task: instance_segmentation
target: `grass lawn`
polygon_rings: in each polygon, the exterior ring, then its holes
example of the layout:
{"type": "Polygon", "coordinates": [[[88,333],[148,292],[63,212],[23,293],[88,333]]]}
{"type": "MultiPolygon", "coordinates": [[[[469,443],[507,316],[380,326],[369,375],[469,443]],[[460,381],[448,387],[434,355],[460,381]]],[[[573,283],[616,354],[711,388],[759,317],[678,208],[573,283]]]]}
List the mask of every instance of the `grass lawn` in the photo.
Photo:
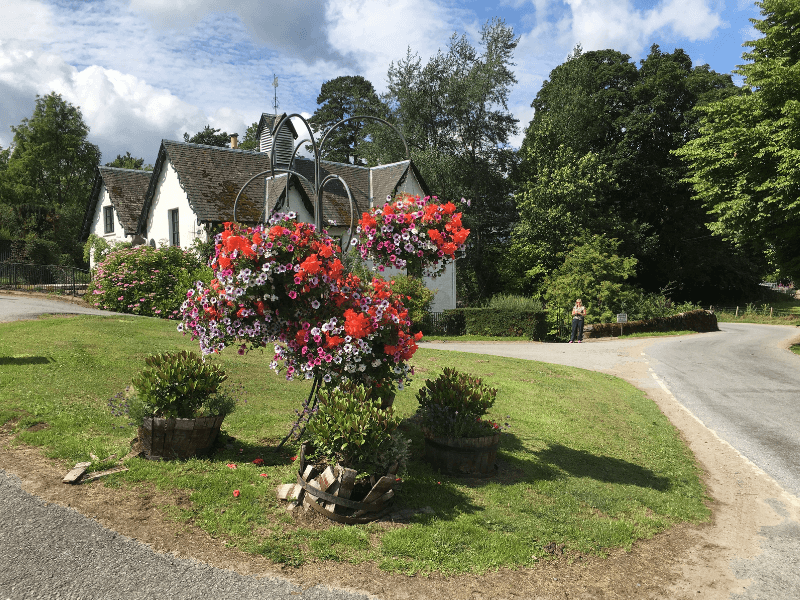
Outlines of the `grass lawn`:
{"type": "MultiPolygon", "coordinates": [[[[167,508],[170,518],[191,523],[234,546],[294,566],[314,559],[354,563],[371,560],[387,571],[407,573],[479,573],[503,566],[522,567],[549,556],[543,549],[548,543],[564,544],[567,554],[602,555],[612,548],[626,548],[679,522],[700,522],[710,518],[705,495],[693,457],[679,439],[676,430],[642,392],[611,376],[557,365],[423,348],[415,355],[416,383],[399,393],[394,407],[405,417],[417,410],[413,394],[422,382],[448,365],[476,374],[500,390],[492,417],[512,424],[500,447],[500,477],[473,481],[442,476],[418,459],[412,460],[397,498],[397,509],[430,507],[433,513],[417,515],[409,526],[386,528],[378,524],[311,529],[299,526],[274,496],[277,484],[294,481],[293,459],[298,447],[274,450],[308,391],[308,383],[288,382],[268,370],[271,354],[256,352],[240,358],[233,349],[217,359],[228,371],[231,384],[244,386],[247,401],[223,422],[223,430],[236,441],[230,450],[223,445],[211,458],[159,463],[136,458],[127,461],[130,470],[87,485],[102,486],[155,485],[164,490],[185,490],[191,505],[167,508]],[[251,463],[261,456],[264,466],[251,463]]],[[[40,320],[0,324],[0,424],[11,421],[19,442],[35,445],[66,468],[93,453],[100,457],[126,454],[135,431],[109,413],[107,400],[128,385],[148,353],[196,348],[192,342],[175,331],[175,322],[131,317],[47,317],[40,320]]],[[[415,458],[422,454],[422,434],[408,421],[400,427],[411,439],[415,458]]]]}

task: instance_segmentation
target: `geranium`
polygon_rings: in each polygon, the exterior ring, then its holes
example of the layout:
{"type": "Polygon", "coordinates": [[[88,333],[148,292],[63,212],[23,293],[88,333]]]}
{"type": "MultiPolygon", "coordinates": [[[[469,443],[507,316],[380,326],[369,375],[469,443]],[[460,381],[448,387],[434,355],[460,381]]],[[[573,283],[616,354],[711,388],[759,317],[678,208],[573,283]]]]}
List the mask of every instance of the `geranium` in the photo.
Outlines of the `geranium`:
{"type": "Polygon", "coordinates": [[[410,371],[407,362],[414,353],[418,339],[408,333],[409,319],[399,295],[393,293],[390,284],[380,279],[366,282],[346,272],[337,255],[341,250],[326,233],[317,231],[313,225],[299,222],[284,215],[275,215],[267,226],[248,227],[229,222],[216,239],[216,252],[211,264],[214,276],[209,287],[199,283],[190,291],[182,307],[182,322],[178,328],[198,339],[203,354],[217,352],[233,344],[242,354],[248,347],[255,348],[275,343],[275,354],[271,367],[279,372],[281,361],[285,366],[287,379],[320,377],[324,383],[333,385],[353,379],[372,384],[389,380],[402,385],[410,371]]]}
{"type": "Polygon", "coordinates": [[[457,251],[463,247],[470,231],[464,228],[461,221],[462,215],[452,202],[438,203],[436,197],[419,198],[404,194],[393,200],[389,196],[385,205],[363,213],[356,230],[355,244],[363,258],[372,260],[381,272],[386,267],[404,268],[410,263],[420,263],[427,275],[436,276],[443,274],[448,259],[453,260],[457,251]]]}

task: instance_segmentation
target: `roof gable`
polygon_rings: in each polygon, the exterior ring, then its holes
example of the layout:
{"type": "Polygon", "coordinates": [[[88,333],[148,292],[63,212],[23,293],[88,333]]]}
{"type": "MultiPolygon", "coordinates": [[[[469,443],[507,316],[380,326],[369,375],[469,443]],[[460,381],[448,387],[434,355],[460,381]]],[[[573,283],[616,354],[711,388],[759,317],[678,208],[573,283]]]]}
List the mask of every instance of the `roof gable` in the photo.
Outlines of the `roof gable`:
{"type": "Polygon", "coordinates": [[[148,171],[118,168],[114,167],[97,167],[95,179],[90,197],[87,205],[82,232],[82,239],[87,239],[101,191],[104,185],[126,236],[132,236],[137,233],[139,220],[145,200],[145,196],[149,186],[152,173],[148,171]]]}

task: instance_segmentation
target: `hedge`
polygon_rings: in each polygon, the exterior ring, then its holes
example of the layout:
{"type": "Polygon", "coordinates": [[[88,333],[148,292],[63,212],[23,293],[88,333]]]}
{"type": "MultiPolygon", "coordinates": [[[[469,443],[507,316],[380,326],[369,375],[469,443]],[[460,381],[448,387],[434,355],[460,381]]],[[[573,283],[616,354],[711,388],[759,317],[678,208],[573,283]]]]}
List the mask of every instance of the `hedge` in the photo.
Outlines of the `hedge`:
{"type": "MultiPolygon", "coordinates": [[[[716,315],[712,312],[705,310],[695,310],[670,316],[644,320],[633,321],[623,324],[622,331],[628,334],[653,332],[688,331],[706,332],[719,330],[716,315]]],[[[597,323],[592,325],[587,325],[584,334],[584,338],[616,337],[620,335],[620,323],[597,323]]]]}

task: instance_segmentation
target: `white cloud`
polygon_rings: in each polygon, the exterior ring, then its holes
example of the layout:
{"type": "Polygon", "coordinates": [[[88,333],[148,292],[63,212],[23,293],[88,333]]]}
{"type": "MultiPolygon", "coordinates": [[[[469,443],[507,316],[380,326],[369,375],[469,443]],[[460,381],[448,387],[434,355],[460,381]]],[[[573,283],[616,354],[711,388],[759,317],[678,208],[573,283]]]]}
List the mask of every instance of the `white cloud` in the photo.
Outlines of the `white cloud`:
{"type": "Polygon", "coordinates": [[[325,34],[325,0],[303,0],[288,2],[281,0],[172,0],[168,2],[161,0],[131,0],[130,6],[133,11],[147,14],[156,27],[167,29],[192,28],[211,13],[235,13],[255,40],[267,45],[274,50],[278,50],[310,62],[320,59],[333,59],[325,34]]]}
{"type": "Polygon", "coordinates": [[[707,0],[668,0],[647,11],[637,10],[629,0],[621,0],[611,3],[604,0],[566,0],[571,12],[571,26],[564,40],[572,45],[579,43],[587,50],[613,48],[637,56],[660,35],[693,41],[710,38],[722,22],[720,15],[712,9],[707,0]]]}
{"type": "Polygon", "coordinates": [[[328,24],[328,42],[338,52],[352,61],[353,72],[363,75],[379,90],[385,89],[386,77],[390,64],[404,58],[409,47],[422,58],[423,64],[441,48],[446,51],[447,41],[454,32],[466,32],[474,39],[478,30],[472,13],[443,6],[433,0],[384,0],[377,2],[370,0],[330,0],[326,12],[328,24]]]}

